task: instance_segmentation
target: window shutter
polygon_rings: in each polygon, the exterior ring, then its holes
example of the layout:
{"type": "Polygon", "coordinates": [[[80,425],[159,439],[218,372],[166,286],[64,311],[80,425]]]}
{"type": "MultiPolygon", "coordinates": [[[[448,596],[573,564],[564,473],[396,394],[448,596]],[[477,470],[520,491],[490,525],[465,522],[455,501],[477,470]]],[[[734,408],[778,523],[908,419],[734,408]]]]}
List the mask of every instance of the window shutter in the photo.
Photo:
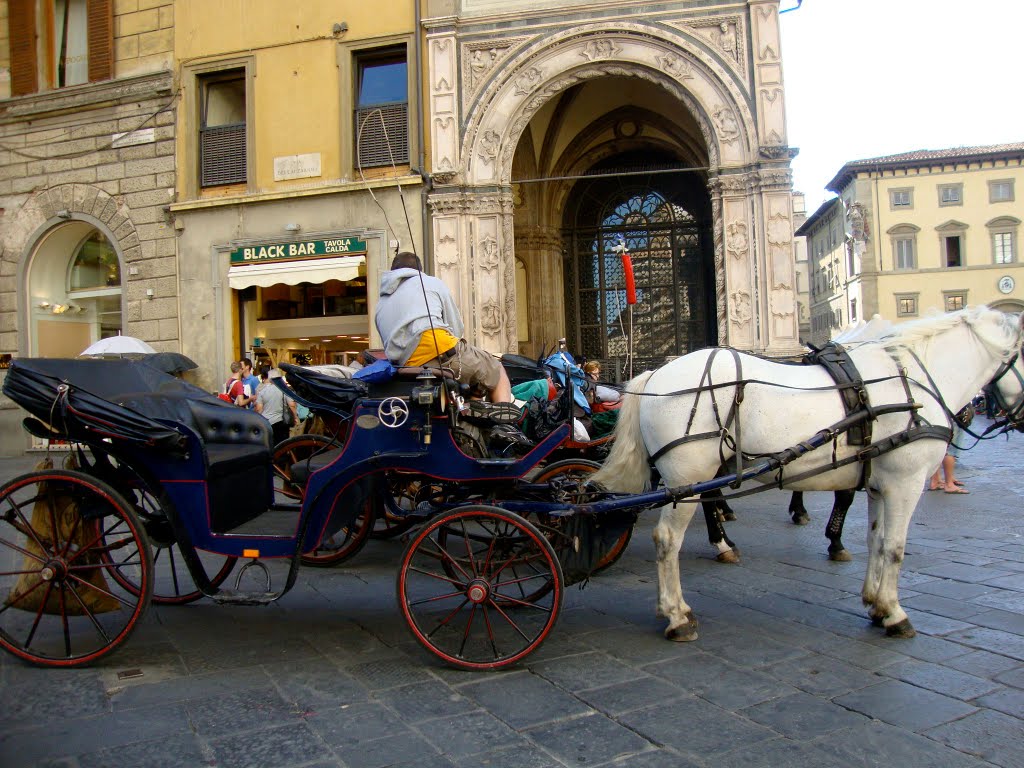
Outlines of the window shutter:
{"type": "Polygon", "coordinates": [[[112,0],[87,0],[88,28],[88,80],[92,82],[112,79],[114,73],[113,61],[114,57],[112,0]]]}
{"type": "Polygon", "coordinates": [[[386,105],[364,107],[356,110],[355,115],[354,133],[357,145],[357,164],[364,168],[409,163],[408,107],[407,103],[394,103],[386,105]]]}
{"type": "Polygon", "coordinates": [[[8,0],[8,30],[10,45],[11,67],[11,87],[13,97],[34,93],[38,86],[38,72],[36,58],[36,35],[35,0],[8,0]]]}

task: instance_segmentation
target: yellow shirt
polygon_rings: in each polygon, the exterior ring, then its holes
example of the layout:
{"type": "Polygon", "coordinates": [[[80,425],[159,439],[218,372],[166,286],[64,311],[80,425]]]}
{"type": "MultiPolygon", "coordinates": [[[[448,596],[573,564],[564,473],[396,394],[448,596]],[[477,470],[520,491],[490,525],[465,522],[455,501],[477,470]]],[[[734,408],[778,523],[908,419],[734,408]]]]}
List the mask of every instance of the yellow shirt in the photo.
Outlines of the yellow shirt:
{"type": "Polygon", "coordinates": [[[421,335],[418,345],[409,359],[406,363],[407,366],[415,366],[424,364],[455,347],[460,340],[452,336],[446,329],[434,329],[432,336],[430,329],[421,335]]]}

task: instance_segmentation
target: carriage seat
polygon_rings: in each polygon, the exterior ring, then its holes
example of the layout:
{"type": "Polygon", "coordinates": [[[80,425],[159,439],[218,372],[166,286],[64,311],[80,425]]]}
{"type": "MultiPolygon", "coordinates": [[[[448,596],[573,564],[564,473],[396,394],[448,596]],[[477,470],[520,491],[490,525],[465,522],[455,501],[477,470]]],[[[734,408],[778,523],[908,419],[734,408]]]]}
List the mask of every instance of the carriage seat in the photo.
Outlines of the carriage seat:
{"type": "Polygon", "coordinates": [[[149,417],[164,419],[189,427],[198,434],[203,447],[210,508],[211,529],[218,532],[228,531],[259,515],[271,505],[273,499],[270,426],[264,417],[255,412],[213,400],[206,401],[178,393],[145,392],[117,398],[119,403],[149,417]]]}
{"type": "Polygon", "coordinates": [[[343,447],[323,452],[293,464],[289,469],[291,482],[298,487],[304,487],[312,474],[333,462],[342,452],[343,447]]]}

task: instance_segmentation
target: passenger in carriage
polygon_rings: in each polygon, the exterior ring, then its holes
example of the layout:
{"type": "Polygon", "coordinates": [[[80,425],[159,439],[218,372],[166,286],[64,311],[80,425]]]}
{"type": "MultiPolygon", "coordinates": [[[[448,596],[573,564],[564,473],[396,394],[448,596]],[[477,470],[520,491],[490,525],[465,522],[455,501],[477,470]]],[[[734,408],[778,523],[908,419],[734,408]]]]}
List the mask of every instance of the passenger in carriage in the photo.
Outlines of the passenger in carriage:
{"type": "Polygon", "coordinates": [[[460,382],[481,387],[487,391],[491,402],[512,402],[511,385],[507,374],[497,358],[460,338],[464,329],[463,321],[446,285],[438,278],[423,274],[419,256],[410,252],[401,252],[394,258],[390,270],[382,275],[375,322],[389,360],[399,366],[442,366],[452,370],[460,382]]]}

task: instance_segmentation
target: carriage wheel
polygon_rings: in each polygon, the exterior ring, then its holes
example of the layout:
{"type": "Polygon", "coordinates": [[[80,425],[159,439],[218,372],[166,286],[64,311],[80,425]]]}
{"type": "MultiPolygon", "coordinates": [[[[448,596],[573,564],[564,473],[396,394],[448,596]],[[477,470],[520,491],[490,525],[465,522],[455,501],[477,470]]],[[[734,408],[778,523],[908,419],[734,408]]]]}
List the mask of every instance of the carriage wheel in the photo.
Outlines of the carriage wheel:
{"type": "Polygon", "coordinates": [[[317,454],[338,446],[329,439],[321,435],[310,434],[287,438],[275,446],[272,455],[272,462],[275,478],[275,492],[289,499],[299,500],[303,497],[304,488],[292,482],[291,473],[292,466],[308,459],[317,454]]]}
{"type": "MultiPolygon", "coordinates": [[[[601,465],[596,462],[584,459],[566,459],[543,467],[531,477],[531,482],[542,483],[558,478],[582,481],[578,492],[569,492],[566,500],[575,504],[585,503],[591,500],[590,495],[582,485],[583,481],[599,469],[601,465]]],[[[596,564],[593,571],[595,575],[607,569],[622,557],[631,539],[634,527],[630,526],[615,542],[606,554],[596,564]]],[[[538,521],[543,527],[555,530],[551,541],[556,549],[561,545],[559,540],[562,538],[557,532],[562,521],[543,515],[538,517],[538,521]]]]}
{"type": "Polygon", "coordinates": [[[386,479],[387,487],[392,500],[390,505],[386,502],[377,518],[371,536],[376,539],[390,539],[400,535],[410,529],[420,519],[404,514],[398,514],[389,510],[392,505],[404,511],[411,512],[424,497],[430,494],[430,487],[424,485],[424,481],[418,477],[398,474],[389,474],[386,479]]]}
{"type": "Polygon", "coordinates": [[[375,499],[371,496],[365,500],[363,508],[351,522],[330,536],[320,541],[316,549],[301,556],[301,564],[314,567],[333,567],[353,557],[361,551],[370,537],[377,516],[374,509],[375,499]]]}
{"type": "MultiPolygon", "coordinates": [[[[155,604],[183,605],[204,597],[203,593],[196,584],[186,564],[163,506],[148,489],[141,485],[126,497],[133,500],[133,509],[145,528],[152,552],[153,572],[153,588],[151,600],[155,604]]],[[[229,576],[237,561],[237,557],[202,551],[197,552],[213,587],[219,587],[229,576]]],[[[112,550],[108,555],[113,567],[109,574],[123,587],[138,593],[139,568],[130,557],[112,550]]],[[[127,532],[126,526],[120,524],[104,534],[109,538],[118,539],[127,532]]]]}
{"type": "Polygon", "coordinates": [[[104,656],[127,639],[139,621],[150,598],[153,586],[153,569],[146,532],[129,503],[108,484],[76,471],[47,470],[28,473],[9,481],[0,490],[0,646],[29,662],[45,666],[66,667],[86,664],[104,656]],[[113,575],[115,557],[136,573],[132,589],[125,588],[113,575]]]}
{"type": "Polygon", "coordinates": [[[461,506],[432,520],[413,536],[403,556],[397,582],[399,607],[417,642],[443,661],[455,667],[470,670],[498,669],[519,661],[538,648],[551,631],[560,611],[563,593],[561,567],[549,542],[532,524],[516,514],[498,508],[481,505],[461,506]],[[538,600],[523,600],[523,595],[543,592],[538,600]]]}

